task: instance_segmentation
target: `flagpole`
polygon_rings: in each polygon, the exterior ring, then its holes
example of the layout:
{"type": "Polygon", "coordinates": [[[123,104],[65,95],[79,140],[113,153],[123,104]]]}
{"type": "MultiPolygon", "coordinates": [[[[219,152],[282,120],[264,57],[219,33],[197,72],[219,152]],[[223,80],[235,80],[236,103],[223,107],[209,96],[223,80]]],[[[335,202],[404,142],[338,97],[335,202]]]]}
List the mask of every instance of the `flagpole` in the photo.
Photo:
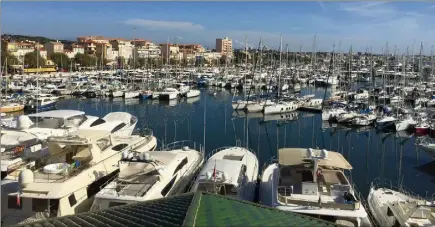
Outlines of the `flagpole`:
{"type": "Polygon", "coordinates": [[[215,165],[213,171],[213,186],[215,193],[216,194],[217,194],[216,187],[216,158],[215,161],[215,165]]]}

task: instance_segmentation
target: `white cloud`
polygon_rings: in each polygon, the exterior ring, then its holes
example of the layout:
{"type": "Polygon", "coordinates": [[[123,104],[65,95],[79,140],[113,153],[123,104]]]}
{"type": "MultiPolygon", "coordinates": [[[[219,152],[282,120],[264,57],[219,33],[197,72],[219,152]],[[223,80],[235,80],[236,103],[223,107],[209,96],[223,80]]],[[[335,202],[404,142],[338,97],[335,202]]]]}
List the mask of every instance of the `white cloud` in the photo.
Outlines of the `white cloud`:
{"type": "Polygon", "coordinates": [[[124,21],[125,24],[145,27],[150,29],[169,30],[177,29],[178,30],[203,30],[204,26],[198,24],[194,24],[190,22],[167,21],[150,20],[142,19],[141,19],[131,19],[124,21]]]}
{"type": "Polygon", "coordinates": [[[394,13],[395,11],[389,7],[384,5],[388,2],[370,2],[366,3],[352,3],[340,4],[339,10],[343,11],[360,16],[366,17],[370,17],[375,18],[381,16],[390,15],[394,13]]]}
{"type": "Polygon", "coordinates": [[[327,11],[326,10],[326,8],[323,2],[321,1],[317,1],[319,5],[323,12],[327,11]]]}

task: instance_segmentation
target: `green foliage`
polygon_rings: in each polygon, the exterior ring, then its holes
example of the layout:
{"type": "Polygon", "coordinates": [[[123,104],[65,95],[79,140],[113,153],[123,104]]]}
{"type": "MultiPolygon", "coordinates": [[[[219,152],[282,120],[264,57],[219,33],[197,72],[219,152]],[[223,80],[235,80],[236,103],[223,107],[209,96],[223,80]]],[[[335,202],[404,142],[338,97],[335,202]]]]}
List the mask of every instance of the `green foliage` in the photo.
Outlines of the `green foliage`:
{"type": "MultiPolygon", "coordinates": [[[[55,39],[51,39],[46,37],[38,36],[19,35],[5,34],[4,35],[3,33],[2,38],[8,38],[12,40],[14,40],[18,42],[22,41],[26,41],[26,40],[38,42],[42,44],[49,42],[56,41],[55,39]]],[[[57,40],[67,45],[74,43],[74,41],[66,40],[57,40]]]]}
{"type": "Polygon", "coordinates": [[[105,67],[107,65],[108,61],[106,58],[101,58],[103,57],[99,56],[97,58],[97,63],[98,67],[102,67],[101,66],[105,67]]]}
{"type": "Polygon", "coordinates": [[[128,65],[132,68],[139,68],[144,66],[145,64],[145,60],[143,59],[137,59],[129,58],[128,61],[128,65]],[[136,66],[133,65],[136,64],[136,66]]]}
{"type": "Polygon", "coordinates": [[[126,61],[124,57],[122,56],[118,56],[117,58],[117,62],[118,66],[124,66],[126,63],[126,61]]]}
{"type": "Polygon", "coordinates": [[[228,58],[226,56],[222,56],[219,60],[220,61],[220,65],[225,65],[228,60],[228,64],[230,62],[228,58]]]}
{"type": "Polygon", "coordinates": [[[6,58],[7,60],[7,64],[8,66],[13,65],[17,65],[21,64],[17,58],[17,57],[13,55],[6,51],[2,50],[1,52],[2,64],[1,62],[2,66],[5,62],[6,64],[6,58]]]}
{"type": "Polygon", "coordinates": [[[74,58],[76,63],[80,64],[80,66],[85,67],[91,67],[96,66],[96,62],[97,58],[93,56],[88,55],[79,53],[77,53],[74,58]]]}
{"type": "Polygon", "coordinates": [[[64,53],[54,53],[50,55],[50,58],[57,67],[66,68],[68,68],[71,62],[68,56],[64,53]]]}
{"type": "Polygon", "coordinates": [[[43,67],[46,65],[46,61],[45,59],[41,57],[40,53],[35,50],[35,51],[27,53],[24,56],[24,64],[27,65],[28,68],[34,68],[43,67]]]}
{"type": "Polygon", "coordinates": [[[137,61],[137,66],[140,67],[145,67],[146,61],[146,59],[144,58],[139,58],[137,61]]]}

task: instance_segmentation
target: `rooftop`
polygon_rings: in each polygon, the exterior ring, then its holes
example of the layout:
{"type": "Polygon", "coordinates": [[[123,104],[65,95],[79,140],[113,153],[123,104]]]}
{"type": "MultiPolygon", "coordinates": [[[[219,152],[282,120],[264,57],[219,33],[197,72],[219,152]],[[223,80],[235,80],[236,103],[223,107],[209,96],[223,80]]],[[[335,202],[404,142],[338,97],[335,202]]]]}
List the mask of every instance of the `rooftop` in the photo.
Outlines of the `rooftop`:
{"type": "Polygon", "coordinates": [[[87,226],[91,227],[96,226],[115,226],[119,227],[124,226],[214,226],[336,226],[335,224],[322,220],[307,216],[294,213],[281,211],[274,208],[267,207],[252,203],[218,195],[201,192],[188,193],[177,196],[120,206],[94,213],[90,212],[39,221],[22,225],[27,227],[38,226],[87,226]]]}

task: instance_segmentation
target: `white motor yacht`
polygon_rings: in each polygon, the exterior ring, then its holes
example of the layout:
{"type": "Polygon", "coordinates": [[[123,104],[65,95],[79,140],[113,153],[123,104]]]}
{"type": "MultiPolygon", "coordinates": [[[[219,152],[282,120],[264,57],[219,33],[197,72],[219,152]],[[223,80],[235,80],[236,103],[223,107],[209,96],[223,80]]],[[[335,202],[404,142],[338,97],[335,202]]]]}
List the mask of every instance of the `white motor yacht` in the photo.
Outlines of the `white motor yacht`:
{"type": "Polygon", "coordinates": [[[172,100],[178,98],[178,97],[180,93],[176,88],[166,88],[161,92],[159,92],[159,94],[158,98],[161,100],[172,100]]]}
{"type": "Polygon", "coordinates": [[[186,97],[189,98],[198,97],[200,95],[200,91],[196,89],[190,89],[190,90],[186,92],[186,97]]]}
{"type": "Polygon", "coordinates": [[[120,137],[111,135],[108,131],[88,130],[79,130],[75,136],[50,137],[48,149],[50,155],[46,158],[38,160],[34,165],[28,165],[9,173],[1,183],[2,200],[7,202],[2,203],[2,224],[7,226],[55,217],[65,216],[87,211],[90,207],[94,195],[100,190],[102,185],[113,177],[118,171],[118,162],[121,158],[124,151],[135,150],[143,146],[154,147],[156,141],[145,137],[135,136],[120,137]]]}
{"type": "Polygon", "coordinates": [[[138,98],[140,94],[140,91],[124,91],[124,98],[127,99],[138,98]]]}
{"type": "Polygon", "coordinates": [[[258,175],[259,167],[258,160],[255,154],[246,148],[235,146],[237,147],[227,147],[219,148],[211,152],[211,157],[209,157],[205,165],[196,179],[190,191],[205,191],[233,197],[243,200],[253,201],[255,194],[256,182],[258,175]]]}
{"type": "Polygon", "coordinates": [[[278,151],[278,159],[276,163],[272,163],[264,169],[261,179],[260,186],[260,200],[263,205],[271,206],[281,210],[305,214],[327,219],[334,220],[338,224],[354,226],[371,226],[367,212],[358,197],[354,187],[348,180],[343,170],[351,170],[352,166],[347,161],[340,153],[331,151],[300,148],[283,148],[278,151]]]}
{"type": "Polygon", "coordinates": [[[380,117],[375,121],[375,126],[379,129],[385,129],[395,127],[395,122],[398,120],[394,117],[385,115],[380,117]]]}
{"type": "MultiPolygon", "coordinates": [[[[191,181],[204,162],[204,157],[202,149],[198,151],[188,146],[177,147],[179,148],[163,151],[137,152],[125,152],[119,164],[120,172],[113,181],[109,183],[99,192],[95,196],[91,211],[97,211],[120,205],[136,202],[157,199],[179,194],[184,192],[191,181]]],[[[167,147],[171,147],[170,143],[167,147]]]]}

